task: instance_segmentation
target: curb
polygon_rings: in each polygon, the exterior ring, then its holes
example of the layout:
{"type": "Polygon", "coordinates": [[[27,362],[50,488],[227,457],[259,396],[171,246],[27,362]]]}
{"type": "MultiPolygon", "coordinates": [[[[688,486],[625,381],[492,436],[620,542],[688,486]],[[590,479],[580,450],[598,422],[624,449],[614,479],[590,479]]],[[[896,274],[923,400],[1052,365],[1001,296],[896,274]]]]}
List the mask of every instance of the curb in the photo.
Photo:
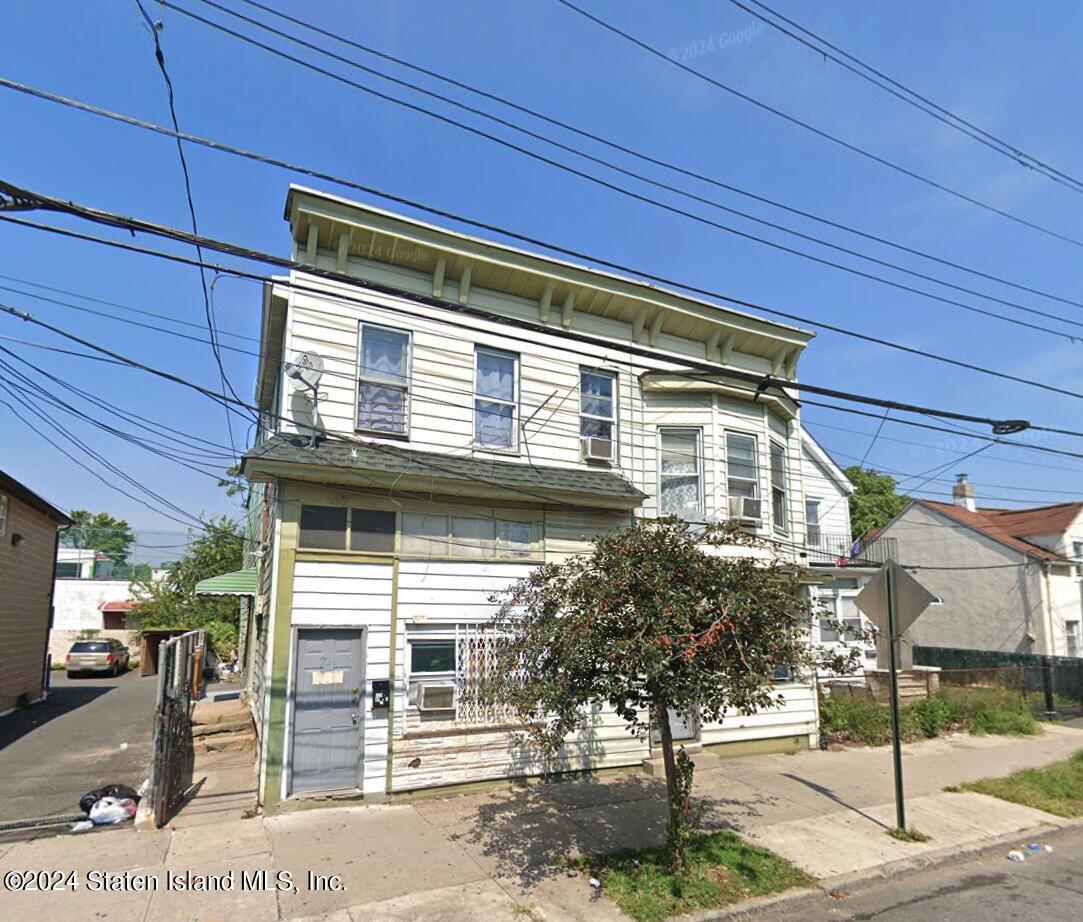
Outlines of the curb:
{"type": "Polygon", "coordinates": [[[35,818],[31,818],[0,822],[0,833],[14,830],[34,828],[44,826],[68,824],[88,818],[85,813],[67,814],[35,818]]]}
{"type": "Polygon", "coordinates": [[[808,888],[792,888],[777,894],[753,898],[731,906],[688,917],[691,922],[718,922],[749,917],[767,909],[822,900],[834,892],[878,882],[894,875],[931,868],[954,858],[971,858],[1000,851],[1007,846],[1046,835],[1083,827],[1083,818],[1070,819],[1057,817],[1055,821],[963,845],[941,849],[875,866],[861,871],[820,879],[808,888]]]}

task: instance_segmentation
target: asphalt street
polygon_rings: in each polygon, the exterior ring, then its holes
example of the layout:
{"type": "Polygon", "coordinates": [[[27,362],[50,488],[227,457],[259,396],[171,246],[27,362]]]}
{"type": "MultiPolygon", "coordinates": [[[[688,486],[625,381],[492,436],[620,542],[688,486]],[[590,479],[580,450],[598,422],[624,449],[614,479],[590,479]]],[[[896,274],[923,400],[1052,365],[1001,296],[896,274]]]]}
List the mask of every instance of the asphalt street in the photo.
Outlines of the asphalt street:
{"type": "Polygon", "coordinates": [[[63,672],[52,672],[53,689],[46,703],[0,717],[0,822],[13,820],[78,813],[81,794],[108,783],[125,783],[137,789],[147,775],[151,750],[152,716],[156,682],[154,677],[140,678],[134,671],[116,678],[67,678],[63,672]]]}
{"type": "Polygon", "coordinates": [[[880,922],[912,922],[916,920],[950,920],[954,922],[991,922],[1005,920],[1040,922],[1083,918],[1083,828],[1077,827],[1031,841],[1052,846],[1053,852],[1042,852],[1020,863],[1006,859],[1010,846],[982,857],[941,864],[932,869],[900,875],[810,902],[805,901],[750,916],[758,922],[837,922],[841,920],[876,920],[880,922]]]}

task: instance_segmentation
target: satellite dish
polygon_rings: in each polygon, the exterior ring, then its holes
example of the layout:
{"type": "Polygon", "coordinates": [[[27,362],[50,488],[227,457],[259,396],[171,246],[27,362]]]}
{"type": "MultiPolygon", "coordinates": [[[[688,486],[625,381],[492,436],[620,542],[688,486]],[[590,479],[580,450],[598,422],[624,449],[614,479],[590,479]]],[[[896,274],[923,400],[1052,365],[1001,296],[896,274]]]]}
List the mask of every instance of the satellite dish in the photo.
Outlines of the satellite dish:
{"type": "Polygon", "coordinates": [[[285,363],[284,368],[292,389],[296,391],[316,391],[324,370],[324,358],[316,352],[302,352],[295,363],[285,363]]]}

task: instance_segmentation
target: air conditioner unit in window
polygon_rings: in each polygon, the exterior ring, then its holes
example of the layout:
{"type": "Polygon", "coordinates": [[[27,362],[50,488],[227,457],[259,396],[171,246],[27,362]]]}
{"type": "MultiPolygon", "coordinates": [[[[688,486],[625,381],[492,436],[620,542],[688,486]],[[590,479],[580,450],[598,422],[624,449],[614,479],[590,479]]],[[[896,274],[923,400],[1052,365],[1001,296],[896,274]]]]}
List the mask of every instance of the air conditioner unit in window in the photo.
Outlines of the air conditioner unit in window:
{"type": "Polygon", "coordinates": [[[455,706],[455,685],[451,683],[420,683],[417,690],[417,706],[420,711],[424,712],[453,710],[455,706]]]}
{"type": "Polygon", "coordinates": [[[759,498],[747,497],[729,497],[729,511],[731,519],[736,519],[746,521],[760,521],[762,517],[762,502],[759,498]]]}
{"type": "Polygon", "coordinates": [[[593,437],[581,437],[582,456],[584,460],[605,461],[611,462],[614,457],[615,444],[613,440],[593,437]]]}

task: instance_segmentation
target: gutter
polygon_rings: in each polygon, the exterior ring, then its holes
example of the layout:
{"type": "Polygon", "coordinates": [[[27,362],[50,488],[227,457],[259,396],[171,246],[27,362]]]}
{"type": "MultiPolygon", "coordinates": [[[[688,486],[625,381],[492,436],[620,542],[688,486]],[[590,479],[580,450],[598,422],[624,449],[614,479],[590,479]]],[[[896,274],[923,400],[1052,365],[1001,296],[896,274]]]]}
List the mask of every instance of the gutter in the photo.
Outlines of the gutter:
{"type": "Polygon", "coordinates": [[[52,557],[52,569],[50,575],[50,586],[48,602],[49,608],[49,614],[47,628],[41,657],[42,667],[41,700],[47,699],[50,689],[50,669],[51,663],[48,662],[50,637],[55,618],[55,604],[56,569],[58,558],[58,551],[61,533],[71,527],[70,525],[62,525],[57,528],[52,557]]]}

